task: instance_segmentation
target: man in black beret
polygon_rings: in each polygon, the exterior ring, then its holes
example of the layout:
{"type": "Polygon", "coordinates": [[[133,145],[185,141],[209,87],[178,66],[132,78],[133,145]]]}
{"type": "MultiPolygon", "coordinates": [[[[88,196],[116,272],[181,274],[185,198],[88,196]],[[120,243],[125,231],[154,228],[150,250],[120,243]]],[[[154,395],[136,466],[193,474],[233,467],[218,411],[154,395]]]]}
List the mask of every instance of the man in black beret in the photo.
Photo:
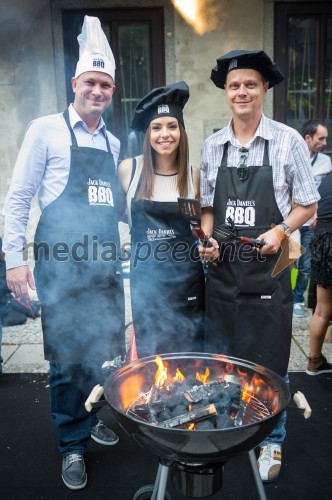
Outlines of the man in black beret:
{"type": "MultiPolygon", "coordinates": [[[[206,350],[249,360],[277,372],[288,381],[287,372],[291,341],[293,307],[287,244],[288,236],[314,214],[319,197],[312,174],[307,145],[298,132],[287,126],[267,118],[263,113],[264,98],[269,88],[282,82],[283,76],[278,67],[263,51],[236,50],[217,58],[217,64],[212,71],[211,78],[217,87],[224,89],[232,115],[228,125],[208,138],[203,145],[201,160],[201,197],[203,230],[210,236],[210,247],[201,249],[201,255],[207,260],[214,260],[213,265],[209,264],[206,288],[206,350]],[[231,228],[237,235],[262,240],[262,248],[233,242],[226,244],[218,231],[212,230],[221,224],[225,230],[231,228]],[[282,253],[286,258],[286,266],[277,265],[282,253]]],[[[281,465],[281,447],[285,437],[286,415],[283,411],[279,423],[261,445],[259,468],[263,481],[270,482],[278,478],[281,465]]]]}

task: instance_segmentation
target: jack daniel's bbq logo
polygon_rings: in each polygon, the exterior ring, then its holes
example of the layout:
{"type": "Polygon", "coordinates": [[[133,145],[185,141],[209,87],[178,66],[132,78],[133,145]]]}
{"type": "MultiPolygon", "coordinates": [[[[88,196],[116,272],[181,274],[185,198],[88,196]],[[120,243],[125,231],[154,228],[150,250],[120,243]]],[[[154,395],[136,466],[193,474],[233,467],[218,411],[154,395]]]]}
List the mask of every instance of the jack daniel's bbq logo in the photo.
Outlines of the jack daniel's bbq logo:
{"type": "Polygon", "coordinates": [[[87,183],[88,187],[88,197],[89,205],[106,205],[114,207],[113,192],[112,194],[111,183],[108,181],[104,181],[100,179],[91,179],[90,177],[87,183]]]}
{"type": "Polygon", "coordinates": [[[172,228],[168,229],[162,229],[160,228],[156,229],[152,229],[148,228],[146,232],[147,236],[147,240],[152,242],[156,241],[165,240],[176,238],[175,232],[172,228]]]}
{"type": "Polygon", "coordinates": [[[94,58],[93,61],[93,67],[98,68],[104,68],[105,64],[104,65],[104,60],[99,58],[94,58]]]}
{"type": "Polygon", "coordinates": [[[228,199],[227,203],[225,219],[225,223],[227,223],[229,216],[233,221],[236,226],[255,226],[255,200],[250,200],[228,199]]]}
{"type": "Polygon", "coordinates": [[[170,113],[169,106],[166,104],[161,104],[163,105],[158,105],[157,111],[159,113],[157,114],[170,113]]]}

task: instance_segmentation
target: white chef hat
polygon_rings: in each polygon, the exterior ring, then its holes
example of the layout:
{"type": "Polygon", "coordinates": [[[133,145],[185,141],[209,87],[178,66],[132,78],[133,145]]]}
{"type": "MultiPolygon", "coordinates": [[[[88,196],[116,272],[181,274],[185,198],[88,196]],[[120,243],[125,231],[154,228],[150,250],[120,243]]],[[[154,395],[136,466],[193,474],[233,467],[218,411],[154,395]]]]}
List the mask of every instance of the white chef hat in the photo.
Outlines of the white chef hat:
{"type": "Polygon", "coordinates": [[[85,16],[81,34],[77,37],[79,44],[79,60],[76,67],[75,78],[85,72],[92,71],[97,71],[105,73],[111,76],[114,81],[115,75],[115,62],[113,54],[105,34],[102,29],[100,21],[97,17],[85,16]]]}

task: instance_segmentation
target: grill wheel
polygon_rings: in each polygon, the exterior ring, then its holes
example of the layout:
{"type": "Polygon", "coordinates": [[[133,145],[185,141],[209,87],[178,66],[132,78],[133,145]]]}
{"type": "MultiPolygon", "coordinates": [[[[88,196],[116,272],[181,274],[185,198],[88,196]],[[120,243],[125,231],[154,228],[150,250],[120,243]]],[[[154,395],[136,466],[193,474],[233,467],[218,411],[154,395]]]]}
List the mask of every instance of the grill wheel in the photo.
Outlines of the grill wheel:
{"type": "MultiPolygon", "coordinates": [[[[133,500],[151,500],[154,487],[154,485],[153,484],[149,484],[143,486],[137,490],[133,498],[133,500]]],[[[168,492],[166,490],[165,495],[165,500],[172,500],[172,498],[168,492]]]]}

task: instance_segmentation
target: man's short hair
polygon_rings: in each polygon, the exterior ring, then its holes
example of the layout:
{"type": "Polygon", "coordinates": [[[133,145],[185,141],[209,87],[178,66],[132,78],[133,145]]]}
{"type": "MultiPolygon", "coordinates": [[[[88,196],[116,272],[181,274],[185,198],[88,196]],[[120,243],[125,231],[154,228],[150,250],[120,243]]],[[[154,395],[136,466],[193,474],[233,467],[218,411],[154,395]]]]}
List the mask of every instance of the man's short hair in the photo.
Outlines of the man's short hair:
{"type": "Polygon", "coordinates": [[[320,125],[326,128],[328,128],[327,127],[326,123],[322,120],[318,118],[312,118],[305,122],[302,127],[301,132],[302,137],[305,138],[306,135],[310,135],[310,137],[314,137],[313,136],[317,131],[318,126],[320,125]]]}

